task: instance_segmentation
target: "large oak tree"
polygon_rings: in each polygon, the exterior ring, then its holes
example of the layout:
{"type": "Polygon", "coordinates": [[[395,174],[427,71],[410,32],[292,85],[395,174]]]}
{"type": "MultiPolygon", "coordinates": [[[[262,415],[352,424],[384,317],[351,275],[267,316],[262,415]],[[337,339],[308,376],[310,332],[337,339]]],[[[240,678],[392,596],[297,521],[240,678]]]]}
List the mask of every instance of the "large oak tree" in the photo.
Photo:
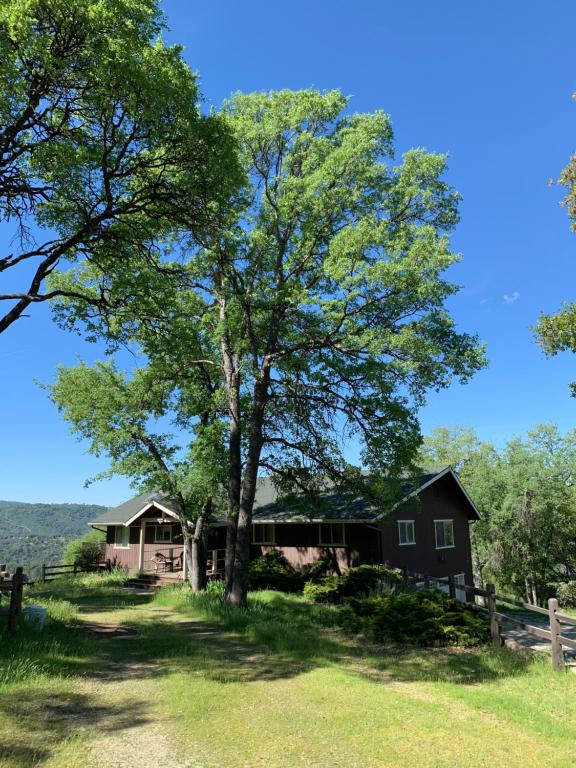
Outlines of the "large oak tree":
{"type": "Polygon", "coordinates": [[[458,195],[443,179],[447,158],[418,149],[395,161],[390,120],[384,113],[349,114],[347,100],[338,92],[282,91],[234,96],[221,113],[235,137],[247,182],[229,207],[213,207],[211,224],[201,233],[172,242],[175,266],[170,279],[157,275],[154,294],[144,291],[142,275],[111,269],[104,276],[93,263],[58,279],[57,286],[95,293],[105,281],[115,312],[71,301],[59,302],[60,321],[84,326],[89,336],[103,336],[111,343],[133,343],[155,363],[177,372],[197,371],[214,382],[214,417],[225,422],[228,430],[227,477],[228,507],[227,594],[234,606],[246,602],[252,514],[258,475],[264,468],[282,484],[312,493],[326,478],[344,487],[378,496],[379,491],[347,459],[349,445],[359,445],[359,461],[376,476],[394,475],[413,460],[420,441],[417,411],[429,390],[447,386],[455,376],[465,382],[485,361],[477,338],[457,331],[444,303],[457,289],[443,274],[460,258],[450,250],[447,234],[458,221],[458,195]]]}

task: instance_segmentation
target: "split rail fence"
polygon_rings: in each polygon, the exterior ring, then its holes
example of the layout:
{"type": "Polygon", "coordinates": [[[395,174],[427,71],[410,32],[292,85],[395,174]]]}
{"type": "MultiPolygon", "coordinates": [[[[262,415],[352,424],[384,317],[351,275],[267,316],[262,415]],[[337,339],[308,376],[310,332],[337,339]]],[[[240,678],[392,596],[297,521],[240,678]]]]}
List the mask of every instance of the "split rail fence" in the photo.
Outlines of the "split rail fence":
{"type": "Polygon", "coordinates": [[[427,588],[435,586],[445,591],[453,598],[463,596],[465,602],[475,609],[488,614],[493,645],[499,648],[504,644],[502,624],[508,623],[529,635],[548,641],[551,646],[551,657],[553,669],[557,671],[563,671],[565,667],[564,647],[576,652],[576,638],[568,637],[564,634],[562,625],[576,626],[576,617],[560,613],[557,598],[549,598],[547,608],[545,608],[507,597],[496,593],[494,584],[488,583],[485,589],[457,582],[453,576],[440,578],[407,572],[406,576],[408,581],[417,588],[427,588]],[[498,602],[513,606],[528,612],[547,617],[548,621],[548,630],[541,626],[531,624],[509,613],[504,613],[498,610],[498,602]],[[476,603],[476,597],[483,597],[484,605],[476,603]]]}
{"type": "Polygon", "coordinates": [[[73,576],[84,573],[91,573],[103,570],[110,570],[110,565],[109,561],[104,561],[87,568],[82,568],[76,564],[52,565],[43,564],[41,570],[41,576],[40,581],[45,582],[50,581],[60,577],[69,575],[73,576]]]}

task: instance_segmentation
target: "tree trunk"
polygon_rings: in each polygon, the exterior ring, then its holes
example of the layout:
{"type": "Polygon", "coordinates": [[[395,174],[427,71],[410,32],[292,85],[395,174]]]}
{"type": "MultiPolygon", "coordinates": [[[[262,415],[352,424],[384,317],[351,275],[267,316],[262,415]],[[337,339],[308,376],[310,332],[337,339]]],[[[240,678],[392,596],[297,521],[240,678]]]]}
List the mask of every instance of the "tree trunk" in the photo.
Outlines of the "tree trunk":
{"type": "Polygon", "coordinates": [[[207,584],[206,563],[206,555],[205,538],[204,534],[205,526],[212,509],[212,500],[210,499],[204,505],[196,521],[194,532],[191,539],[191,572],[190,581],[193,592],[197,592],[205,589],[207,584]]]}
{"type": "Polygon", "coordinates": [[[473,550],[472,559],[473,574],[474,584],[478,587],[482,589],[484,588],[483,573],[483,569],[485,566],[487,561],[481,559],[479,554],[473,550]]]}
{"type": "Polygon", "coordinates": [[[258,471],[262,446],[262,438],[264,414],[267,398],[269,371],[266,367],[263,377],[255,383],[248,455],[236,530],[236,543],[231,588],[227,596],[230,603],[236,607],[245,607],[247,602],[250,555],[252,514],[256,490],[258,471]]]}
{"type": "Polygon", "coordinates": [[[228,510],[226,541],[225,568],[225,594],[229,595],[232,588],[237,531],[240,503],[242,473],[241,452],[240,400],[239,390],[240,382],[238,373],[228,369],[228,365],[225,365],[226,373],[229,384],[229,414],[230,418],[228,455],[229,461],[228,510]]]}

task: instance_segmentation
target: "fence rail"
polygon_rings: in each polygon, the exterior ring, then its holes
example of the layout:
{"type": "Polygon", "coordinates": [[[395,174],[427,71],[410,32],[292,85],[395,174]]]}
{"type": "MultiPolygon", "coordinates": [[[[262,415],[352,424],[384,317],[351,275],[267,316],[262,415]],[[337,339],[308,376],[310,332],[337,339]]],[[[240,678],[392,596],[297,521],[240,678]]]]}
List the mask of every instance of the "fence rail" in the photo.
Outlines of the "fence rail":
{"type": "Polygon", "coordinates": [[[576,618],[559,612],[557,598],[548,599],[548,608],[537,606],[496,593],[494,584],[487,584],[485,589],[466,584],[457,583],[453,576],[443,577],[433,577],[418,573],[405,572],[408,581],[417,588],[427,587],[435,584],[447,589],[451,597],[456,597],[457,590],[465,595],[465,601],[477,610],[487,613],[489,617],[492,641],[495,647],[503,646],[502,631],[502,624],[506,622],[518,627],[528,634],[550,642],[553,670],[562,671],[566,668],[563,647],[576,651],[576,639],[561,634],[562,624],[576,626],[576,618]],[[497,602],[519,607],[528,612],[547,617],[549,625],[548,629],[527,622],[512,615],[497,610],[497,602]],[[474,599],[470,600],[471,596],[481,596],[484,600],[484,605],[477,604],[474,599]]]}
{"type": "Polygon", "coordinates": [[[65,575],[70,575],[74,576],[83,573],[91,573],[105,569],[110,570],[110,561],[102,561],[89,568],[82,568],[75,564],[51,565],[43,564],[41,571],[41,582],[47,582],[65,575]]]}

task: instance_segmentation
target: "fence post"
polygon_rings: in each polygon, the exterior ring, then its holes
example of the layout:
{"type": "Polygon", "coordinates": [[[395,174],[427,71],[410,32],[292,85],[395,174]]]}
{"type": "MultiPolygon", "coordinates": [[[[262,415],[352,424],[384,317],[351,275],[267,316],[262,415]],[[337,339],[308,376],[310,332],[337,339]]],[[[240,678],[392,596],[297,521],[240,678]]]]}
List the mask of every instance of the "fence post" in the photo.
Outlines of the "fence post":
{"type": "Polygon", "coordinates": [[[456,594],[455,589],[454,575],[449,575],[448,578],[449,594],[450,598],[455,599],[456,594]]]}
{"type": "Polygon", "coordinates": [[[46,564],[43,563],[41,569],[41,581],[44,582],[46,581],[46,564]]]}
{"type": "Polygon", "coordinates": [[[20,565],[12,576],[12,586],[10,596],[10,603],[8,617],[8,632],[13,635],[17,634],[19,627],[19,622],[22,605],[24,577],[23,570],[20,565]]]}
{"type": "Polygon", "coordinates": [[[502,644],[502,641],[500,633],[500,628],[497,617],[495,615],[496,610],[495,587],[493,583],[488,583],[486,586],[487,595],[486,600],[489,613],[491,637],[494,647],[500,648],[502,644]]]}
{"type": "Polygon", "coordinates": [[[430,587],[430,578],[428,574],[424,575],[424,587],[425,589],[429,589],[430,587]]]}
{"type": "Polygon", "coordinates": [[[549,621],[551,637],[552,663],[554,671],[564,671],[564,655],[561,643],[559,639],[560,631],[560,624],[557,617],[558,606],[558,602],[556,598],[550,598],[548,601],[549,617],[549,621]]]}

